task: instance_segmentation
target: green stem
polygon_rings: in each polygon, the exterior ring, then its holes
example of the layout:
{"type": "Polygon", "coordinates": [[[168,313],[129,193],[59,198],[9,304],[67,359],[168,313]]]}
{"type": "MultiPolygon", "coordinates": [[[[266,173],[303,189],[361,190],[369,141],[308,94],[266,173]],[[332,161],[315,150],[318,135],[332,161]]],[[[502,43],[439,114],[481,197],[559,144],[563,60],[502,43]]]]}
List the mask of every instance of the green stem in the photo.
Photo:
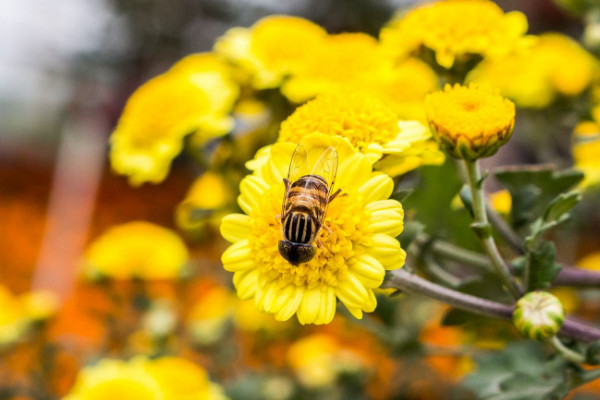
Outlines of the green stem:
{"type": "Polygon", "coordinates": [[[586,360],[584,356],[570,349],[563,344],[557,336],[553,336],[549,341],[558,353],[562,355],[566,359],[575,363],[582,363],[586,360]]]}
{"type": "Polygon", "coordinates": [[[481,188],[479,166],[477,160],[473,161],[464,160],[464,164],[466,168],[468,181],[471,193],[472,201],[474,222],[471,226],[477,235],[497,274],[516,300],[523,294],[522,290],[511,274],[509,267],[506,265],[499,252],[491,232],[491,228],[488,222],[482,189],[481,188]]]}

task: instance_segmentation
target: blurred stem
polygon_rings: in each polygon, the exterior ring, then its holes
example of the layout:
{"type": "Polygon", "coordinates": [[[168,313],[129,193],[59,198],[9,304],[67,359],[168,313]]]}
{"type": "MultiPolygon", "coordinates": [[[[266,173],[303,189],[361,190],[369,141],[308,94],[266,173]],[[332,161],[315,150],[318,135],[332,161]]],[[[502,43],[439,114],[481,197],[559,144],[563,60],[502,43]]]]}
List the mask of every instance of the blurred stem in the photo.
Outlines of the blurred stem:
{"type": "MultiPolygon", "coordinates": [[[[491,270],[491,265],[487,257],[477,252],[472,251],[439,239],[435,239],[424,233],[420,233],[414,242],[421,248],[428,247],[435,254],[448,259],[488,271],[491,270]]],[[[596,271],[582,269],[570,266],[563,266],[563,267],[553,282],[553,286],[599,287],[600,287],[600,273],[596,271]]],[[[514,270],[510,267],[511,273],[515,274],[514,270]]]]}
{"type": "Polygon", "coordinates": [[[487,203],[487,215],[489,219],[491,224],[505,240],[508,245],[518,254],[521,255],[525,253],[525,250],[522,241],[520,237],[505,220],[502,216],[491,207],[487,203]]]}
{"type": "Polygon", "coordinates": [[[557,336],[553,336],[549,341],[557,352],[563,356],[567,360],[577,363],[582,363],[586,360],[584,356],[570,349],[563,344],[557,336]]]}
{"type": "Polygon", "coordinates": [[[470,188],[472,201],[474,222],[471,226],[478,237],[497,274],[516,300],[523,294],[522,290],[511,274],[509,267],[502,258],[499,252],[491,232],[491,228],[488,222],[480,179],[479,164],[477,160],[474,161],[464,160],[464,164],[466,168],[468,183],[470,188]]]}
{"type": "MultiPolygon", "coordinates": [[[[508,321],[512,321],[513,306],[484,299],[470,295],[432,283],[409,272],[404,269],[399,269],[391,272],[383,287],[399,289],[404,291],[423,295],[450,305],[456,308],[468,311],[476,314],[508,321]]],[[[577,321],[570,318],[566,318],[559,333],[561,335],[585,342],[600,340],[600,331],[596,328],[577,321]]]]}

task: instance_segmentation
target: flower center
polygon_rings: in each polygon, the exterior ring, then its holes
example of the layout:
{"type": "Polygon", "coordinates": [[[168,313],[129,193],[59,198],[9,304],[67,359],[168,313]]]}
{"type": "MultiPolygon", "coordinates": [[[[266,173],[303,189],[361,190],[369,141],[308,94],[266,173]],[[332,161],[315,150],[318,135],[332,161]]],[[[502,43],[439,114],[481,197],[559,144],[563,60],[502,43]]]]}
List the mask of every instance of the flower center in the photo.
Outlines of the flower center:
{"type": "Polygon", "coordinates": [[[347,260],[360,254],[364,251],[360,243],[364,243],[366,237],[373,235],[368,224],[369,218],[368,213],[357,199],[358,194],[350,194],[336,197],[329,206],[323,223],[331,232],[322,226],[316,237],[321,244],[312,243],[318,247],[315,257],[308,262],[294,266],[281,256],[278,249],[278,243],[282,238],[280,219],[275,217],[281,213],[283,194],[283,185],[271,187],[265,194],[260,205],[251,216],[252,231],[259,234],[250,237],[250,244],[252,248],[252,256],[259,270],[259,282],[261,286],[276,281],[283,287],[291,283],[308,288],[313,288],[319,286],[337,286],[338,279],[347,272],[347,260]]]}

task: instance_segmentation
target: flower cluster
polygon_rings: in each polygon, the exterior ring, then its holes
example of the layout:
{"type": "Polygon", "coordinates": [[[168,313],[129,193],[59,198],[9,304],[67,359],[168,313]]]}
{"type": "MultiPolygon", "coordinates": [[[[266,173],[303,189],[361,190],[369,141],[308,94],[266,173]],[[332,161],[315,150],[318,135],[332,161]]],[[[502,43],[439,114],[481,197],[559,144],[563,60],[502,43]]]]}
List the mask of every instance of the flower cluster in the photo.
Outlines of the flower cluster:
{"type": "Polygon", "coordinates": [[[105,399],[114,399],[121,398],[147,400],[172,400],[189,398],[211,400],[228,400],[220,386],[210,381],[205,371],[194,363],[180,357],[164,357],[151,360],[143,357],[138,357],[125,361],[110,359],[102,359],[95,365],[86,367],[80,371],[74,386],[64,400],[105,399]]]}
{"type": "Polygon", "coordinates": [[[90,244],[84,256],[82,275],[90,279],[107,278],[119,280],[136,278],[145,280],[166,279],[172,279],[182,275],[188,262],[189,254],[185,243],[175,232],[151,223],[140,221],[136,221],[112,227],[90,244]]]}

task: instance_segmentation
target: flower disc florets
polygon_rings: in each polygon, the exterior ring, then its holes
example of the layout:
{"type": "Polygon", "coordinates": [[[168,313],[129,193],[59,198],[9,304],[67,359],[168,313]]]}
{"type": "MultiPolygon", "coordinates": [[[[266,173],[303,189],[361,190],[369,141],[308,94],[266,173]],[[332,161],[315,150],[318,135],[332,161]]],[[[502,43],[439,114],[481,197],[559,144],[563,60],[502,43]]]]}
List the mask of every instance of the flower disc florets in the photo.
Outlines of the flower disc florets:
{"type": "Polygon", "coordinates": [[[440,145],[453,157],[469,160],[492,156],[511,137],[515,119],[515,104],[494,92],[480,88],[474,85],[464,86],[457,84],[454,86],[446,85],[443,91],[436,92],[427,96],[426,101],[427,117],[431,128],[440,145]]]}
{"type": "Polygon", "coordinates": [[[330,203],[323,221],[324,227],[318,233],[317,253],[311,261],[295,266],[285,260],[278,251],[278,243],[282,238],[280,218],[284,193],[283,178],[287,176],[288,167],[296,144],[287,142],[273,145],[268,158],[249,176],[241,182],[238,202],[245,214],[230,214],[223,219],[221,229],[223,236],[233,244],[223,254],[222,259],[225,269],[234,273],[234,284],[241,299],[254,299],[258,310],[275,314],[277,320],[286,320],[296,314],[301,323],[325,324],[333,319],[338,298],[356,317],[361,318],[363,311],[372,312],[377,304],[372,290],[382,284],[386,269],[394,269],[403,266],[405,254],[395,237],[403,230],[403,211],[400,202],[388,199],[393,189],[393,181],[386,175],[373,172],[371,164],[362,153],[355,153],[348,140],[320,135],[311,135],[302,141],[310,154],[317,154],[328,146],[335,146],[339,159],[337,178],[333,190],[342,189],[344,196],[339,196],[330,203]]]}

